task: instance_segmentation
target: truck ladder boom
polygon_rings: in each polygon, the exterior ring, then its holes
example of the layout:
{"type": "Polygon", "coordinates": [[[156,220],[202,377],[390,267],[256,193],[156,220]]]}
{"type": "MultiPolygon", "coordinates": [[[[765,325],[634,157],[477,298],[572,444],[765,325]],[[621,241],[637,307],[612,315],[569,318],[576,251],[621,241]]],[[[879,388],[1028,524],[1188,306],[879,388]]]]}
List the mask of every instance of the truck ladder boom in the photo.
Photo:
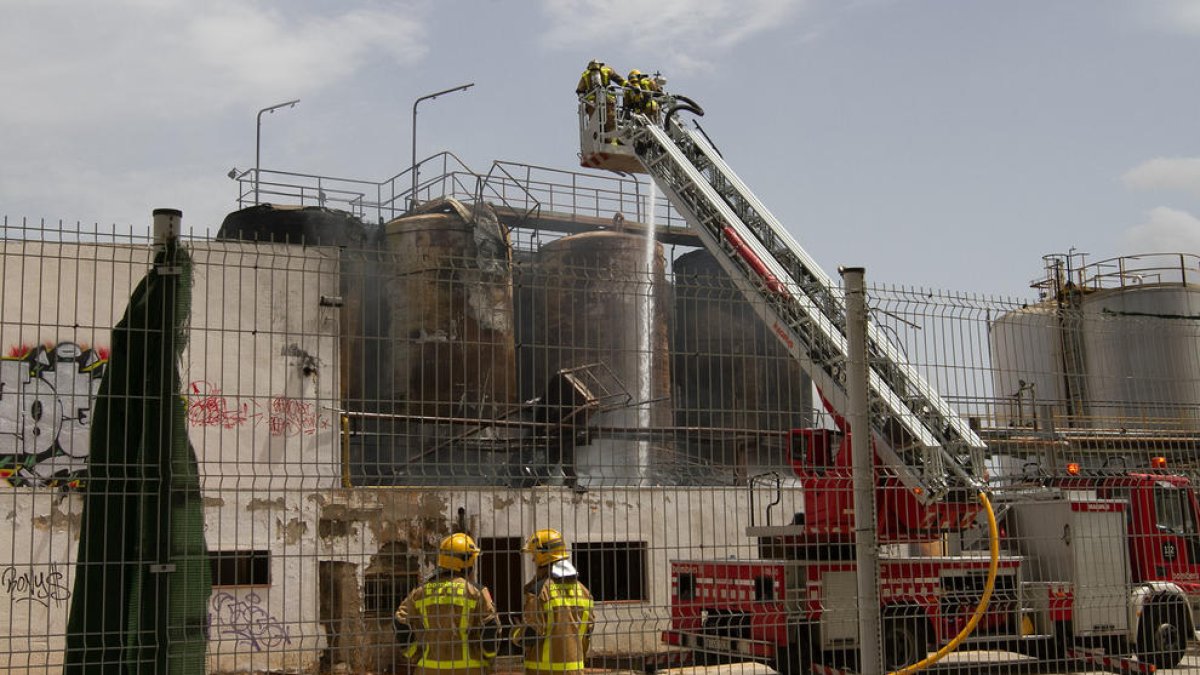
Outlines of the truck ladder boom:
{"type": "MultiPolygon", "coordinates": [[[[692,227],[780,341],[800,363],[832,407],[842,415],[847,410],[846,361],[848,357],[844,295],[702,136],[669,117],[666,129],[637,114],[623,124],[625,140],[661,190],[692,227]]],[[[869,387],[873,436],[882,464],[925,502],[943,499],[954,488],[968,488],[972,494],[959,496],[971,500],[984,483],[980,478],[984,442],[869,321],[868,326],[869,387]],[[947,470],[959,480],[948,481],[947,470]]]]}

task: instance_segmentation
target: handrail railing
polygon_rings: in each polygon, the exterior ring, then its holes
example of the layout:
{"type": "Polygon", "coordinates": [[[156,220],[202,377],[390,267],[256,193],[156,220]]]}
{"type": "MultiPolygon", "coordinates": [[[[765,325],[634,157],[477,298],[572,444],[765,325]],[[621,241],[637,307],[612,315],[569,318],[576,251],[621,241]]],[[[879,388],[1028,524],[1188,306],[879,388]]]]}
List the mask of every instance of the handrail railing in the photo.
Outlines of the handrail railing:
{"type": "Polygon", "coordinates": [[[1046,269],[1043,277],[1033,282],[1031,286],[1047,292],[1058,293],[1069,282],[1080,290],[1099,290],[1125,288],[1154,284],[1200,284],[1200,255],[1188,253],[1147,253],[1115,257],[1092,263],[1081,263],[1076,267],[1070,266],[1083,254],[1046,255],[1046,269]]]}
{"type": "MultiPolygon", "coordinates": [[[[686,228],[687,224],[666,199],[652,200],[644,184],[636,179],[495,160],[486,175],[475,172],[452,152],[444,151],[418,161],[421,178],[415,195],[419,203],[444,196],[467,201],[486,200],[506,206],[526,219],[550,213],[576,218],[586,217],[608,219],[620,214],[626,220],[669,228],[686,228]]],[[[262,169],[250,169],[232,176],[239,184],[238,207],[243,208],[254,204],[256,184],[260,202],[277,202],[342,209],[362,218],[384,222],[407,212],[413,200],[411,181],[412,166],[379,182],[341,177],[262,169]]]]}

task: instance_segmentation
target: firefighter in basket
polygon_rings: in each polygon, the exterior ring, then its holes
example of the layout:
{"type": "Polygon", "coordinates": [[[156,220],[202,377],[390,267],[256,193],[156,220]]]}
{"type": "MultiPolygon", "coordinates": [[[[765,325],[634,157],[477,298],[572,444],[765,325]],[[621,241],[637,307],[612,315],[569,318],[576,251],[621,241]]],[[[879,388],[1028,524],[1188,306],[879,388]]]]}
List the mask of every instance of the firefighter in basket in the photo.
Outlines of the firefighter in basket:
{"type": "Polygon", "coordinates": [[[616,94],[609,89],[610,84],[625,86],[626,82],[616,71],[597,59],[592,59],[582,74],[576,88],[576,94],[584,101],[586,113],[590,117],[597,114],[597,96],[603,96],[605,103],[604,109],[603,132],[610,133],[616,130],[616,94]]]}

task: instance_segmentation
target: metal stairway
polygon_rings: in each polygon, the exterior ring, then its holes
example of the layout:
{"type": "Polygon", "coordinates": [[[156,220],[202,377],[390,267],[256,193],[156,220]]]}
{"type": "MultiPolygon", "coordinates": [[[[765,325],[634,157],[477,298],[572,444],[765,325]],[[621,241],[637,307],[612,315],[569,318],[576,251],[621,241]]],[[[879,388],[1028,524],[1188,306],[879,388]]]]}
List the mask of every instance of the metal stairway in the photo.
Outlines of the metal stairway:
{"type": "MultiPolygon", "coordinates": [[[[621,125],[620,136],[679,213],[683,215],[785,347],[796,357],[835,411],[847,411],[845,307],[842,293],[732,170],[706,138],[667,115],[666,129],[641,115],[633,115],[621,125]]],[[[922,502],[976,500],[975,493],[985,485],[981,478],[984,443],[875,327],[868,322],[869,384],[874,441],[883,470],[893,472],[922,502]]]]}

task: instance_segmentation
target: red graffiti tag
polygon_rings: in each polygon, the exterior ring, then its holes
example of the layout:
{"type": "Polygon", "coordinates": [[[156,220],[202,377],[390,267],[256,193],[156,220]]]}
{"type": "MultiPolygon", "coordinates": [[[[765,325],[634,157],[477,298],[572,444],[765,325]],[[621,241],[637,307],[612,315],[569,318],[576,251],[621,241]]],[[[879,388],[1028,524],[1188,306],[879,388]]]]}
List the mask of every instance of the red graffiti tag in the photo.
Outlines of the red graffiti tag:
{"type": "Polygon", "coordinates": [[[325,416],[319,415],[314,404],[280,394],[272,397],[266,406],[255,400],[247,402],[236,397],[223,394],[219,386],[211,382],[199,380],[189,384],[191,395],[188,405],[188,423],[192,426],[208,427],[212,426],[232,429],[247,425],[256,427],[265,422],[271,436],[290,437],[301,435],[311,435],[330,428],[330,420],[325,416]]]}
{"type": "Polygon", "coordinates": [[[270,433],[274,436],[294,436],[299,434],[314,435],[319,428],[323,429],[328,427],[328,421],[322,418],[318,418],[313,404],[290,398],[281,395],[274,398],[271,403],[271,412],[269,420],[270,433]]]}
{"type": "Polygon", "coordinates": [[[192,397],[188,406],[188,422],[193,426],[220,426],[226,429],[232,429],[248,421],[249,417],[249,406],[245,403],[239,404],[222,395],[220,387],[208,381],[194,381],[189,386],[192,397]]]}

